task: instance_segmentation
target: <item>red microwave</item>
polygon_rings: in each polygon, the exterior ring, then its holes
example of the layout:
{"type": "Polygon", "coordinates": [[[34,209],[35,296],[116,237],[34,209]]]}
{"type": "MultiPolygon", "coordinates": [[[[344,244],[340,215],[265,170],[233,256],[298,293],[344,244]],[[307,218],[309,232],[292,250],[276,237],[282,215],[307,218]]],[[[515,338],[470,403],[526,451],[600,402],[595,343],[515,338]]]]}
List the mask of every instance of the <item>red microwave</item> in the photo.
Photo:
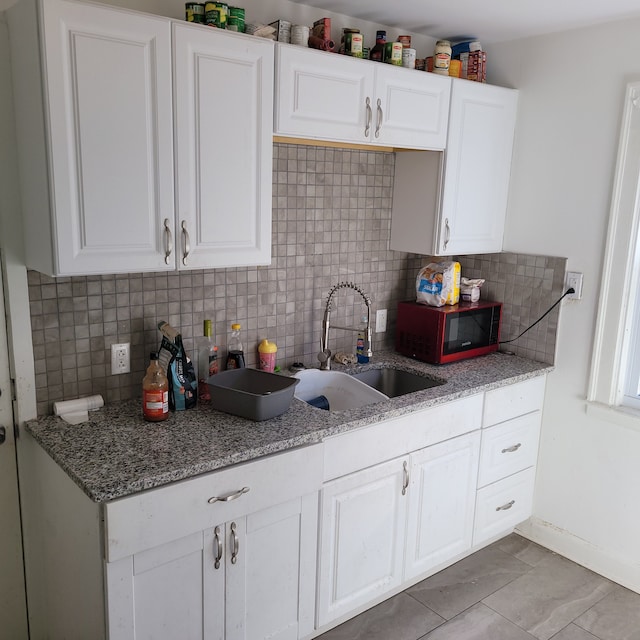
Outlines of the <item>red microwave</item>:
{"type": "Polygon", "coordinates": [[[462,302],[456,305],[446,305],[438,308],[410,301],[398,303],[398,311],[395,348],[398,353],[430,364],[443,364],[490,353],[497,350],[499,345],[502,310],[502,302],[486,301],[462,302]]]}

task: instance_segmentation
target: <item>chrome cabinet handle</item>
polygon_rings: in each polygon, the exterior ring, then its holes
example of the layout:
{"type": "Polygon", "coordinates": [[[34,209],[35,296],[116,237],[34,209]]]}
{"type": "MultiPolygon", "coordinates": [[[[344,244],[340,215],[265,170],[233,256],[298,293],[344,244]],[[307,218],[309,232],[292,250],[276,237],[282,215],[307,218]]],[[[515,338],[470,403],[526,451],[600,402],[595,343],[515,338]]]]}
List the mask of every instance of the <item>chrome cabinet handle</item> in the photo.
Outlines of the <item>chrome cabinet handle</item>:
{"type": "Polygon", "coordinates": [[[187,265],[187,261],[190,251],[190,240],[187,228],[187,223],[183,220],[181,224],[183,240],[183,256],[182,261],[185,266],[187,265]]]}
{"type": "Polygon", "coordinates": [[[407,465],[407,461],[403,462],[403,480],[402,495],[405,496],[409,485],[409,479],[410,481],[407,465]]]}
{"type": "Polygon", "coordinates": [[[165,249],[165,264],[170,264],[170,257],[173,251],[173,236],[172,236],[170,220],[168,218],[164,220],[165,249]]]}
{"type": "Polygon", "coordinates": [[[367,115],[364,135],[367,137],[369,136],[370,128],[372,119],[372,115],[371,102],[369,96],[366,99],[366,111],[367,115]]]}
{"type": "Polygon", "coordinates": [[[501,453],[510,453],[515,452],[522,446],[520,442],[516,444],[507,448],[502,449],[501,453]]]}
{"type": "Polygon", "coordinates": [[[451,230],[449,224],[448,218],[445,218],[445,238],[443,248],[445,251],[450,240],[451,230]]]}
{"type": "Polygon", "coordinates": [[[511,501],[503,505],[496,508],[496,511],[505,511],[510,509],[514,506],[515,502],[515,500],[511,500],[511,501]]]}
{"type": "Polygon", "coordinates": [[[375,137],[378,138],[379,136],[383,118],[383,113],[381,105],[381,100],[379,97],[377,100],[377,123],[375,133],[375,137]]]}
{"type": "Polygon", "coordinates": [[[239,551],[239,540],[236,532],[238,527],[234,521],[231,525],[231,533],[230,537],[232,545],[231,563],[234,564],[237,562],[237,558],[239,551]]]}
{"type": "Polygon", "coordinates": [[[243,488],[233,493],[229,494],[225,496],[214,496],[209,498],[207,502],[210,504],[217,502],[229,502],[238,498],[242,495],[250,491],[250,487],[243,487],[243,488]]]}
{"type": "Polygon", "coordinates": [[[215,569],[219,569],[223,553],[223,546],[220,535],[221,531],[219,526],[214,529],[215,536],[214,539],[214,548],[215,560],[214,565],[215,569]]]}

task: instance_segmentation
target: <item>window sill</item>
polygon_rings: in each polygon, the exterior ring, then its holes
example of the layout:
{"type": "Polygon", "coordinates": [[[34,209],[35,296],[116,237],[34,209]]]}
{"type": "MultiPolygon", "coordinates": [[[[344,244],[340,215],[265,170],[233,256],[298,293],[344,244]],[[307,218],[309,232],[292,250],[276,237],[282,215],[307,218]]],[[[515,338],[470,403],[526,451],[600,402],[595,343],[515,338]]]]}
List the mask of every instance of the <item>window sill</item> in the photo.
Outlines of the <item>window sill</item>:
{"type": "Polygon", "coordinates": [[[640,432],[640,410],[630,408],[621,406],[613,406],[595,402],[587,402],[586,407],[586,413],[592,417],[610,422],[634,431],[640,432]]]}

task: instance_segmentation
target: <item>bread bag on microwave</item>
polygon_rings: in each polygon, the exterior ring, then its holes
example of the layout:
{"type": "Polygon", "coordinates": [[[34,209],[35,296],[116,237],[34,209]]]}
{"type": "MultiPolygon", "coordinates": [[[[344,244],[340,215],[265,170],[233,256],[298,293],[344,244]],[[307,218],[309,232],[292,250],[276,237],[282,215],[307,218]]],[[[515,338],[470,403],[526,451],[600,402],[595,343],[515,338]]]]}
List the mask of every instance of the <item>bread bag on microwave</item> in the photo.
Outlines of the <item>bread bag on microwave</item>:
{"type": "Polygon", "coordinates": [[[459,302],[460,292],[460,274],[461,270],[460,263],[455,261],[431,262],[420,270],[416,280],[416,302],[438,307],[448,304],[453,306],[459,302]]]}

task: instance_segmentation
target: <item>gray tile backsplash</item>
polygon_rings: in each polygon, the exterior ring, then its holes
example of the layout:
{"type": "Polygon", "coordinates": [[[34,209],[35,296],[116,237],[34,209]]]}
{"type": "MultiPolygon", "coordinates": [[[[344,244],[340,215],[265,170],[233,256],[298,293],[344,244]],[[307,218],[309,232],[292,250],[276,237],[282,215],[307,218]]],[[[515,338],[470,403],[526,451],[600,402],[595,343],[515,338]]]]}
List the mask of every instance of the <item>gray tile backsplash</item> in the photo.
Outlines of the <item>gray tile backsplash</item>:
{"type": "MultiPolygon", "coordinates": [[[[413,297],[417,272],[430,258],[389,250],[394,164],[394,153],[275,144],[273,183],[273,253],[271,266],[162,273],[141,273],[52,279],[32,270],[28,272],[38,414],[51,414],[52,402],[100,392],[107,402],[137,396],[150,352],[157,349],[160,339],[157,322],[164,319],[182,331],[187,352],[191,355],[205,319],[213,319],[214,336],[223,358],[231,322],[240,322],[248,366],[257,364],[257,343],[265,337],[278,343],[278,363],[284,367],[297,360],[313,366],[319,346],[322,314],[329,289],[339,281],[355,281],[371,296],[373,310],[388,308],[388,331],[374,335],[374,351],[393,347],[396,302],[413,297]],[[131,374],[110,375],[110,345],[119,342],[131,342],[131,374]]],[[[459,257],[465,277],[486,277],[482,297],[504,300],[503,339],[513,337],[545,311],[562,293],[566,259],[505,253],[459,257]]],[[[553,363],[558,313],[557,309],[527,335],[508,347],[514,352],[544,362],[553,363]]],[[[332,322],[355,327],[365,309],[359,296],[350,290],[340,290],[334,298],[332,322]]],[[[356,333],[331,331],[331,350],[354,350],[356,333]]]]}

